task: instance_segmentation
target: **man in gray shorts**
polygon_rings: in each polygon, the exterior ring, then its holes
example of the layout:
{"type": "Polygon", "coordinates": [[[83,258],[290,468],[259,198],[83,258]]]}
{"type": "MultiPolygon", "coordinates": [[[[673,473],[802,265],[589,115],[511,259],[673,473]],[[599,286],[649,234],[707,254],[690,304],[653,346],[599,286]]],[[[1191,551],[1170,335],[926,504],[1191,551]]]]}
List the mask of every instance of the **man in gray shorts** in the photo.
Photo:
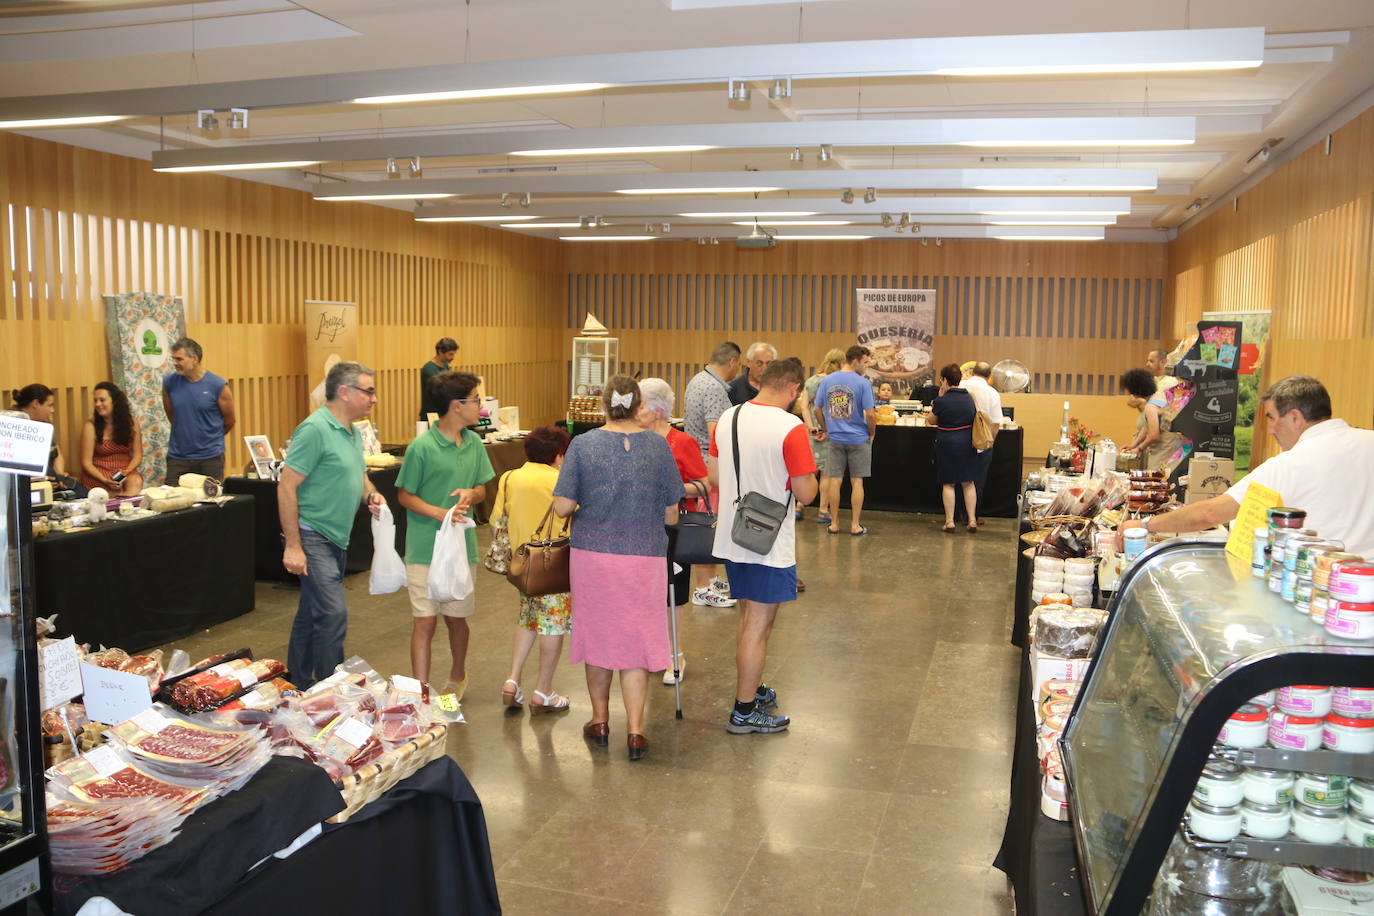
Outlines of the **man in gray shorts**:
{"type": "Polygon", "coordinates": [[[830,533],[839,534],[839,497],[841,481],[847,470],[851,483],[851,536],[861,536],[867,533],[860,520],[864,497],[864,479],[870,476],[872,443],[876,428],[876,410],[872,384],[863,374],[869,364],[871,353],[866,347],[856,345],[847,348],[845,368],[826,376],[819,384],[816,397],[817,415],[829,441],[825,474],[829,478],[831,514],[830,533]]]}

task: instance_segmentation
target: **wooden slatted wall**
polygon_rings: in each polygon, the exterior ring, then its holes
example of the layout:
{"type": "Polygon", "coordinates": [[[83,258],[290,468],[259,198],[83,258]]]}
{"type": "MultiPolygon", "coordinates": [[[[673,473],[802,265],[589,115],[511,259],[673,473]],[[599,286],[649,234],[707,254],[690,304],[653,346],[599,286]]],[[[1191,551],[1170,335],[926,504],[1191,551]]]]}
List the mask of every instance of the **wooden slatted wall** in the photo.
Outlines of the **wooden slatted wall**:
{"type": "MultiPolygon", "coordinates": [[[[303,300],[355,300],[360,308],[360,360],[377,369],[381,401],[374,415],[387,442],[409,439],[418,407],[418,371],[440,336],[454,336],[462,346],[456,366],[483,373],[489,393],[520,406],[528,421],[543,422],[562,416],[566,333],[560,328],[564,280],[554,264],[555,243],[477,227],[418,225],[405,212],[363,205],[315,202],[305,193],[210,175],[158,175],[146,163],[0,132],[0,387],[5,391],[39,380],[59,391],[58,434],[71,471],[92,386],[109,375],[101,294],[144,289],[182,296],[190,332],[206,349],[206,366],[230,380],[240,408],[238,434],[266,433],[279,445],[308,410],[308,389],[317,383],[304,364],[303,300]]],[[[230,467],[248,460],[238,435],[230,442],[230,467]]]]}
{"type": "MultiPolygon", "coordinates": [[[[1164,317],[1166,337],[1181,337],[1205,310],[1270,310],[1272,314],[1265,384],[1290,374],[1312,374],[1322,379],[1331,392],[1336,413],[1357,426],[1374,427],[1374,388],[1368,376],[1374,361],[1374,281],[1371,277],[1371,259],[1374,255],[1374,110],[1367,111],[1332,134],[1330,147],[1320,141],[1241,196],[1234,207],[1222,207],[1169,244],[1169,273],[1174,292],[1164,317]]],[[[1274,453],[1273,443],[1257,429],[1254,454],[1261,457],[1274,453]]]]}

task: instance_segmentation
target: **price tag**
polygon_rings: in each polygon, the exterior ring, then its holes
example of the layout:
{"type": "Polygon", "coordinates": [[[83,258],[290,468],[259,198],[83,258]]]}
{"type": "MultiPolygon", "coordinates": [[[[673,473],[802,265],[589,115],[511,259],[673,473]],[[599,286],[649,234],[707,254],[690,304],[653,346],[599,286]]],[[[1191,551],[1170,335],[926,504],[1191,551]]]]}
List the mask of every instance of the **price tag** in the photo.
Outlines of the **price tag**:
{"type": "Polygon", "coordinates": [[[219,677],[235,677],[236,668],[230,663],[222,663],[207,669],[207,673],[219,677]]]}
{"type": "Polygon", "coordinates": [[[357,748],[361,748],[372,737],[372,729],[356,718],[350,717],[335,730],[334,735],[343,741],[357,748]]]}
{"type": "Polygon", "coordinates": [[[131,721],[141,729],[150,734],[158,734],[170,724],[167,720],[155,706],[151,706],[132,717],[131,721]]]}
{"type": "Polygon", "coordinates": [[[81,694],[82,688],[79,657],[73,636],[42,647],[39,653],[41,708],[48,709],[60,705],[81,694]]]}
{"type": "Polygon", "coordinates": [[[30,476],[42,476],[46,471],[49,448],[54,431],[53,424],[31,420],[25,417],[0,416],[0,470],[30,476]]]}
{"type": "Polygon", "coordinates": [[[239,698],[240,702],[247,708],[253,709],[258,708],[267,704],[267,700],[261,692],[255,689],[239,698]]]}
{"type": "Polygon", "coordinates": [[[141,675],[107,669],[83,663],[80,667],[86,711],[90,719],[109,725],[125,722],[152,705],[148,679],[141,675]]]}
{"type": "Polygon", "coordinates": [[[88,751],[83,757],[101,777],[108,777],[128,767],[109,746],[102,746],[88,751]]]}
{"type": "Polygon", "coordinates": [[[420,681],[412,677],[400,675],[393,675],[391,679],[392,688],[398,691],[422,694],[423,689],[420,681]]]}
{"type": "Polygon", "coordinates": [[[457,712],[460,707],[456,694],[452,693],[447,693],[438,696],[436,702],[440,709],[446,712],[451,713],[457,712]]]}
{"type": "Polygon", "coordinates": [[[254,686],[258,681],[257,675],[249,668],[238,669],[233,675],[243,687],[248,688],[254,686]]]}

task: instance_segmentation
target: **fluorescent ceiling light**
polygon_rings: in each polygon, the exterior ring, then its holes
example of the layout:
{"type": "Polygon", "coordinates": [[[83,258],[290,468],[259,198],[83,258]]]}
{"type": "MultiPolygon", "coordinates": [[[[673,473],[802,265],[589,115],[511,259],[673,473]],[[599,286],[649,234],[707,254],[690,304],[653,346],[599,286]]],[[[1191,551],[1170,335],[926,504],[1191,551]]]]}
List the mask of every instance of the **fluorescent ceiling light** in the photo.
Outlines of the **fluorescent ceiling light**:
{"type": "Polygon", "coordinates": [[[778,240],[862,240],[874,238],[872,235],[845,235],[807,234],[785,235],[778,234],[773,237],[778,240]]]}
{"type": "Polygon", "coordinates": [[[1005,137],[983,140],[963,140],[953,141],[952,145],[969,147],[1046,148],[1130,147],[1146,147],[1191,145],[1196,141],[1190,137],[1164,137],[1156,138],[1134,137],[1114,137],[1104,136],[1097,138],[1067,139],[1024,139],[1005,137]]]}
{"type": "Polygon", "coordinates": [[[286,161],[240,163],[156,167],[152,170],[159,172],[203,172],[257,170],[291,168],[302,168],[321,164],[322,160],[288,160],[286,161]]]}
{"type": "Polygon", "coordinates": [[[931,74],[945,76],[996,76],[1100,74],[1228,70],[1254,68],[1264,63],[1265,35],[1262,27],[1217,29],[1132,31],[1069,34],[980,36],[945,45],[943,55],[925,58],[931,74]]]}
{"type": "Polygon", "coordinates": [[[653,240],[660,237],[651,235],[629,235],[625,236],[559,236],[560,240],[569,241],[638,241],[653,240]]]}
{"type": "Polygon", "coordinates": [[[761,187],[707,187],[685,188],[639,188],[619,189],[615,193],[631,195],[684,195],[697,194],[704,195],[738,193],[763,193],[781,191],[781,187],[761,187]]]}
{"type": "Polygon", "coordinates": [[[425,217],[417,216],[415,221],[432,222],[493,222],[512,221],[535,220],[537,216],[522,216],[506,214],[500,215],[462,216],[441,216],[425,217]]]}
{"type": "Polygon", "coordinates": [[[1143,192],[1156,190],[1157,185],[1111,184],[1074,184],[1052,185],[1010,184],[979,184],[972,186],[974,190],[993,192],[1125,192],[1143,192]]]}
{"type": "Polygon", "coordinates": [[[1065,64],[1039,64],[1011,66],[955,67],[933,71],[935,75],[952,76],[1000,76],[1098,74],[1191,71],[1213,71],[1257,68],[1263,63],[1262,59],[1245,60],[1190,61],[1173,63],[1166,62],[1065,64]]]}
{"type": "Polygon", "coordinates": [[[733,211],[720,211],[716,212],[690,212],[678,213],[679,216],[689,218],[709,218],[727,219],[738,218],[751,218],[757,216],[780,217],[805,217],[818,215],[817,211],[771,211],[765,214],[753,212],[733,211]]]}
{"type": "Polygon", "coordinates": [[[1005,234],[990,235],[992,239],[1005,240],[1036,241],[1103,241],[1104,237],[1100,235],[1039,235],[1033,236],[1005,234]]]}
{"type": "Polygon", "coordinates": [[[561,229],[572,228],[581,228],[580,222],[546,222],[544,223],[505,223],[501,224],[500,228],[529,229],[550,229],[557,228],[561,229]]]}
{"type": "Polygon", "coordinates": [[[979,213],[983,215],[996,216],[1019,217],[1045,216],[1051,218],[1090,217],[1114,217],[1128,214],[1130,210],[980,210],[979,213]]]}
{"type": "Polygon", "coordinates": [[[790,220],[759,219],[751,220],[734,221],[733,225],[749,227],[754,225],[767,226],[779,226],[783,227],[794,226],[845,226],[852,225],[855,221],[847,220],[790,220]]]}
{"type": "Polygon", "coordinates": [[[553,149],[536,149],[511,151],[509,155],[534,157],[545,156],[577,156],[697,152],[715,149],[710,145],[686,145],[626,146],[553,149]]]}
{"type": "Polygon", "coordinates": [[[549,85],[456,90],[365,97],[352,99],[357,104],[378,104],[411,103],[433,101],[482,99],[491,98],[561,94],[593,91],[608,88],[608,83],[573,83],[549,85]]]}
{"type": "Polygon", "coordinates": [[[91,125],[104,124],[123,120],[128,116],[118,115],[62,117],[0,121],[0,129],[37,129],[53,127],[91,125]]]}
{"type": "Polygon", "coordinates": [[[1005,221],[997,220],[991,221],[989,225],[1000,226],[1100,226],[1109,225],[1115,221],[1105,217],[1099,220],[1031,220],[1005,221]]]}
{"type": "Polygon", "coordinates": [[[451,193],[393,193],[391,194],[364,194],[352,195],[318,196],[314,197],[315,200],[335,201],[360,201],[442,199],[456,196],[451,193]]]}

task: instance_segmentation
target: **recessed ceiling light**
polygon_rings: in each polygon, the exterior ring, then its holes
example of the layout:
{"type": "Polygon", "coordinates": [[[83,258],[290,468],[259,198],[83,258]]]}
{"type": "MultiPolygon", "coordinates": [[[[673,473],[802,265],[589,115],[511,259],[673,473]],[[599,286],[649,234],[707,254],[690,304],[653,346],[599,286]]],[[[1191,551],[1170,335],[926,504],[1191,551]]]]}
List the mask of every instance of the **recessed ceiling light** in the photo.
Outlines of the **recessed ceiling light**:
{"type": "Polygon", "coordinates": [[[569,241],[643,241],[656,239],[659,236],[647,235],[630,235],[626,236],[559,236],[560,240],[569,241]]]}
{"type": "Polygon", "coordinates": [[[750,218],[757,216],[773,218],[780,217],[804,217],[818,215],[816,211],[774,211],[764,214],[754,212],[734,211],[716,211],[712,212],[684,212],[677,215],[689,218],[717,218],[721,219],[750,218]]]}
{"type": "Polygon", "coordinates": [[[103,124],[123,120],[129,116],[106,115],[98,116],[81,116],[0,121],[0,129],[26,129],[103,124]]]}
{"type": "Polygon", "coordinates": [[[516,216],[508,214],[500,215],[458,216],[441,216],[425,217],[417,216],[415,221],[434,222],[495,222],[525,220],[533,220],[538,218],[534,216],[516,216]]]}
{"type": "Polygon", "coordinates": [[[709,145],[659,145],[657,146],[634,146],[523,150],[513,151],[509,155],[534,157],[543,156],[577,156],[668,153],[697,152],[716,148],[709,145]]]}
{"type": "Polygon", "coordinates": [[[733,225],[746,226],[758,225],[763,226],[843,226],[852,225],[854,221],[846,220],[788,220],[758,219],[752,220],[733,221],[733,225]]]}
{"type": "Polygon", "coordinates": [[[337,201],[359,201],[423,199],[440,199],[454,197],[454,193],[409,193],[344,195],[315,197],[314,200],[337,201]]]}
{"type": "Polygon", "coordinates": [[[361,104],[383,104],[475,99],[572,93],[592,91],[608,88],[608,83],[574,83],[553,85],[475,89],[378,96],[357,98],[351,101],[361,104]]]}
{"type": "Polygon", "coordinates": [[[631,195],[677,195],[710,194],[751,193],[762,193],[773,192],[783,190],[778,187],[699,187],[695,188],[641,188],[619,189],[616,193],[631,195]]]}
{"type": "Polygon", "coordinates": [[[153,171],[170,173],[181,172],[203,172],[226,171],[257,170],[291,168],[302,168],[320,164],[322,160],[290,160],[292,161],[238,163],[163,167],[154,168],[153,171]]]}

